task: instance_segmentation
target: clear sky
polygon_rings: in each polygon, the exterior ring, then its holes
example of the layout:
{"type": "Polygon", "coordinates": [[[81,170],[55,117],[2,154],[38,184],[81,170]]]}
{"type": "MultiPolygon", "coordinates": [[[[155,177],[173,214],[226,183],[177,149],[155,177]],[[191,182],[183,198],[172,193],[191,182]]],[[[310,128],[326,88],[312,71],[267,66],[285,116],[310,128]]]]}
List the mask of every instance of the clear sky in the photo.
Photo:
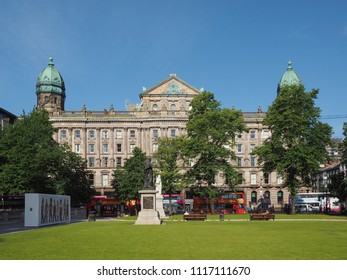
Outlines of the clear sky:
{"type": "MultiPolygon", "coordinates": [[[[35,0],[0,0],[0,107],[18,115],[32,110],[36,103],[35,85],[37,77],[47,65],[51,56],[64,79],[66,88],[65,110],[80,110],[84,103],[89,111],[108,109],[112,103],[117,110],[125,110],[125,102],[138,103],[142,87],[153,87],[174,72],[180,78],[198,89],[203,88],[214,93],[217,100],[221,101],[224,108],[233,106],[245,112],[256,111],[259,105],[265,112],[276,97],[277,83],[285,71],[289,60],[293,62],[292,66],[301,78],[307,90],[317,87],[320,91],[316,105],[322,109],[322,115],[346,115],[347,92],[347,0],[286,0],[132,0],[35,0]]],[[[342,137],[343,122],[347,122],[346,118],[322,120],[333,126],[336,137],[342,137]]]]}

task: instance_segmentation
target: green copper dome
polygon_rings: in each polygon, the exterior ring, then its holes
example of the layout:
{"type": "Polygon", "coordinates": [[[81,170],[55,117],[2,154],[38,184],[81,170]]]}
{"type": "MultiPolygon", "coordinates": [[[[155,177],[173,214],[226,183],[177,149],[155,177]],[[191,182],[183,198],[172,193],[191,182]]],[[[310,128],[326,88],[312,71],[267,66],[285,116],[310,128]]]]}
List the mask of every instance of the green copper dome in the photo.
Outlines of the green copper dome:
{"type": "Polygon", "coordinates": [[[53,58],[51,57],[50,56],[48,66],[44,69],[38,77],[37,79],[36,88],[36,92],[37,94],[44,93],[52,93],[59,94],[65,97],[65,86],[64,81],[58,70],[54,67],[53,58]]]}
{"type": "Polygon", "coordinates": [[[286,85],[297,85],[302,84],[301,78],[298,75],[293,69],[291,64],[293,64],[289,60],[287,70],[283,75],[278,84],[278,90],[282,87],[286,85]]]}

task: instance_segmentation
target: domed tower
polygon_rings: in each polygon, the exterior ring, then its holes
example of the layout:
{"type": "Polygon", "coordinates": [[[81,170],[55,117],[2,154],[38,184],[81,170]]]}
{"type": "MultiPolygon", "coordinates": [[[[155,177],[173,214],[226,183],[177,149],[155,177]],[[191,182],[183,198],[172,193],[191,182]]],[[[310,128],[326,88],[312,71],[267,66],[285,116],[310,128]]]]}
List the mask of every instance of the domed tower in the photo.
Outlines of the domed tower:
{"type": "Polygon", "coordinates": [[[64,111],[65,96],[65,86],[64,81],[58,70],[54,67],[53,58],[50,56],[48,65],[41,73],[38,77],[36,85],[37,103],[37,108],[45,108],[48,112],[52,114],[56,112],[64,111]]]}
{"type": "Polygon", "coordinates": [[[278,95],[281,88],[286,85],[302,85],[302,81],[301,79],[295,71],[293,70],[291,61],[289,61],[288,64],[287,70],[283,75],[278,84],[277,92],[277,96],[278,95]]]}

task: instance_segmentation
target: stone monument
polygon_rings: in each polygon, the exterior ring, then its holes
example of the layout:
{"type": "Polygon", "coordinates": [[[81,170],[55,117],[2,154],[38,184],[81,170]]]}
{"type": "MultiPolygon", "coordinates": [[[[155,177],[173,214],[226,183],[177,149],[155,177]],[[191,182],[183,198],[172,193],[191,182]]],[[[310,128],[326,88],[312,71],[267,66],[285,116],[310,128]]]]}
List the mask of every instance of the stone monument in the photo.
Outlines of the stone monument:
{"type": "Polygon", "coordinates": [[[161,224],[158,211],[156,209],[156,196],[157,190],[154,189],[153,182],[153,170],[150,157],[148,157],[146,163],[144,174],[144,189],[139,191],[141,195],[141,210],[138,215],[138,217],[135,223],[137,225],[146,225],[153,224],[151,225],[161,224]]]}
{"type": "Polygon", "coordinates": [[[156,178],[156,184],[155,182],[157,192],[156,199],[156,209],[158,212],[160,216],[160,218],[165,218],[165,214],[163,206],[163,201],[162,188],[162,184],[161,177],[159,174],[156,178]]]}

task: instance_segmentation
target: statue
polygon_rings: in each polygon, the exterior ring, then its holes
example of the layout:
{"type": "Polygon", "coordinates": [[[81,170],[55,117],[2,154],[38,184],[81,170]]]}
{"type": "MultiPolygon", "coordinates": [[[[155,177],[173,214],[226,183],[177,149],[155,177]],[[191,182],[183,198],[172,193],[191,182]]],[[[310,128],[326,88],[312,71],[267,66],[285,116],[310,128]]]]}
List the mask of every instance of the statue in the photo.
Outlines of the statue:
{"type": "Polygon", "coordinates": [[[153,189],[153,170],[151,162],[151,158],[149,157],[147,157],[147,159],[144,174],[145,178],[144,189],[148,189],[149,190],[153,189]]]}
{"type": "Polygon", "coordinates": [[[156,191],[157,190],[159,195],[162,195],[162,186],[161,177],[159,174],[156,178],[156,184],[155,182],[156,187],[156,191]]]}

